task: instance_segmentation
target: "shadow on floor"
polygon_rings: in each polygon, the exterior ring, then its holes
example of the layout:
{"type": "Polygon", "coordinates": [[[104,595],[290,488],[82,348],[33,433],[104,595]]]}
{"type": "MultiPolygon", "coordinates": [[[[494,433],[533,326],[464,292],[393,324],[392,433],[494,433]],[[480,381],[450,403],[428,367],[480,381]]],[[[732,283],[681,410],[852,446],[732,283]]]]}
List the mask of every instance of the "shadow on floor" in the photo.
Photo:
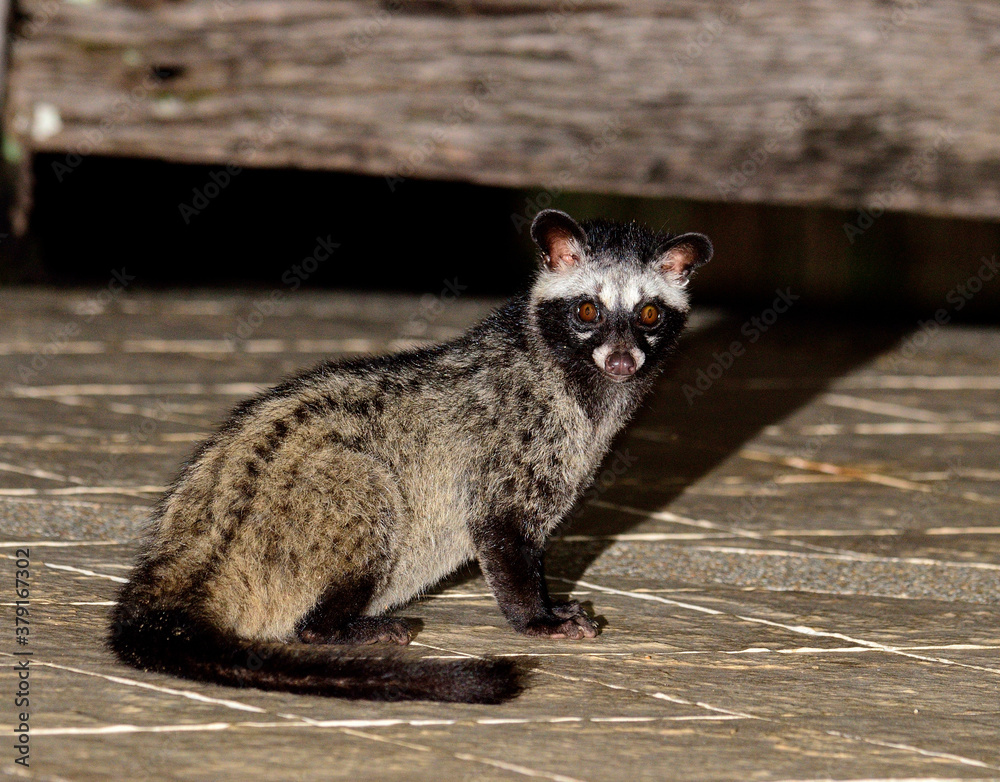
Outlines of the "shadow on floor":
{"type": "MultiPolygon", "coordinates": [[[[892,348],[912,328],[911,324],[845,323],[790,317],[782,318],[751,343],[756,327],[747,320],[729,316],[703,330],[688,333],[678,355],[652,397],[614,445],[600,472],[627,474],[631,480],[605,486],[597,482],[561,529],[563,533],[605,536],[625,534],[644,520],[639,516],[626,516],[586,504],[588,499],[598,499],[647,511],[663,510],[684,491],[737,452],[766,427],[777,424],[814,399],[840,377],[859,368],[892,348]],[[743,348],[741,356],[731,349],[736,342],[743,348]]],[[[549,556],[549,573],[575,582],[613,542],[597,540],[583,544],[561,545],[556,541],[549,556]]]]}

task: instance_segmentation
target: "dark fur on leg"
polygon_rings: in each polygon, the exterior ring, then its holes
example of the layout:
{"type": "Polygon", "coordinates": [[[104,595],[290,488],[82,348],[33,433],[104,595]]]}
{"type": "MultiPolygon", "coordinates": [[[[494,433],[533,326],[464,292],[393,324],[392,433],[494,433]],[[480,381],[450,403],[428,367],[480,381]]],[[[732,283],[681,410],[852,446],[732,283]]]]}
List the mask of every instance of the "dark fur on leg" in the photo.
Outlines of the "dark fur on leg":
{"type": "Polygon", "coordinates": [[[473,535],[477,547],[479,563],[505,617],[516,630],[526,635],[570,639],[595,638],[598,634],[597,625],[587,616],[578,602],[552,603],[545,580],[542,548],[531,541],[525,531],[528,527],[515,518],[509,516],[497,518],[474,528],[473,535]]]}
{"type": "Polygon", "coordinates": [[[304,643],[319,643],[365,645],[383,642],[407,646],[413,638],[409,623],[405,619],[362,616],[344,622],[340,627],[324,636],[308,626],[298,630],[298,638],[304,643]]]}

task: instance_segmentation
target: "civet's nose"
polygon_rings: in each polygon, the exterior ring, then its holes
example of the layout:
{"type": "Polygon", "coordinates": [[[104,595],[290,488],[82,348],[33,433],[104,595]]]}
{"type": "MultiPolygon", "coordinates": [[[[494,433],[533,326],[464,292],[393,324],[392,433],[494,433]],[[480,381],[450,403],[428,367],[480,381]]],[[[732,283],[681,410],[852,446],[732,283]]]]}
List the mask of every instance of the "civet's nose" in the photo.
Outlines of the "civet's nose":
{"type": "Polygon", "coordinates": [[[609,354],[605,361],[605,369],[609,374],[617,376],[628,376],[634,374],[637,369],[636,363],[630,352],[626,351],[616,351],[609,354]]]}

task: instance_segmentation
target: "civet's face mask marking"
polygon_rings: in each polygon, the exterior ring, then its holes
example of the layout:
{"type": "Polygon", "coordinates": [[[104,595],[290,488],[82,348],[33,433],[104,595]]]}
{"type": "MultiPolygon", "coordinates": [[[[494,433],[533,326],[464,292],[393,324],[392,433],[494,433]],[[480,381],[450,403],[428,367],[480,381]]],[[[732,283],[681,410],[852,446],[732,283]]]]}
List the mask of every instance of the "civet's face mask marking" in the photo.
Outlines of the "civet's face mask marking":
{"type": "Polygon", "coordinates": [[[566,366],[578,366],[583,358],[604,378],[614,383],[625,383],[657,364],[660,357],[674,345],[684,325],[689,308],[686,286],[692,272],[712,257],[711,242],[701,234],[670,235],[653,232],[636,224],[622,225],[599,221],[580,225],[562,212],[547,210],[537,217],[531,232],[542,253],[542,268],[532,294],[542,333],[566,366]]]}

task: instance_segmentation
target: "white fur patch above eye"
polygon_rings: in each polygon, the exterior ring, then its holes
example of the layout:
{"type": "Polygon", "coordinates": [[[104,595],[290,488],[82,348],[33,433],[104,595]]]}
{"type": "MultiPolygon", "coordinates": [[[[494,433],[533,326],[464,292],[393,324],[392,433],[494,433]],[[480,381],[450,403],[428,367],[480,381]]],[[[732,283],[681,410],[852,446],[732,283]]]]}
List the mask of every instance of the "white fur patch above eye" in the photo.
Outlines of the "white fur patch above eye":
{"type": "Polygon", "coordinates": [[[658,298],[671,308],[684,312],[690,311],[690,304],[688,294],[685,286],[669,280],[658,274],[654,274],[651,278],[644,278],[646,288],[644,292],[648,294],[647,299],[658,298]]]}
{"type": "Polygon", "coordinates": [[[537,300],[566,299],[573,299],[583,296],[593,296],[599,285],[599,280],[592,274],[592,270],[582,266],[578,266],[561,272],[543,271],[538,277],[532,292],[533,298],[537,300]]]}
{"type": "Polygon", "coordinates": [[[625,265],[609,268],[588,264],[585,259],[581,264],[562,271],[542,271],[537,279],[531,295],[534,300],[592,298],[600,302],[607,311],[623,310],[632,312],[644,302],[657,298],[670,307],[686,313],[690,308],[688,294],[683,285],[658,273],[652,269],[639,270],[625,265]]]}
{"type": "Polygon", "coordinates": [[[642,302],[648,299],[643,287],[637,279],[626,279],[618,290],[619,294],[619,307],[624,310],[631,311],[635,310],[642,302]]]}

